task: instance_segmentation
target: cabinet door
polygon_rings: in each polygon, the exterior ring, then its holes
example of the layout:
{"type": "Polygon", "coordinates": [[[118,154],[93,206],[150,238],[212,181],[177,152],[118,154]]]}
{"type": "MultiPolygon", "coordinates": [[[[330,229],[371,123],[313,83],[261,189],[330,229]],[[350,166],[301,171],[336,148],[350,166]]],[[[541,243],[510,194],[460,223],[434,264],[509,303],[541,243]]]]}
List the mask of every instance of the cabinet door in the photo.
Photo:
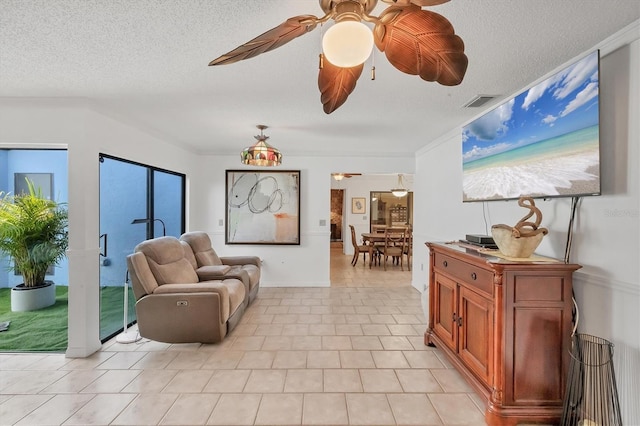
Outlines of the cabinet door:
{"type": "Polygon", "coordinates": [[[460,318],[458,322],[459,328],[459,354],[464,363],[481,379],[489,386],[492,386],[493,366],[493,330],[494,314],[492,301],[463,286],[459,287],[459,310],[458,314],[460,318]]]}
{"type": "Polygon", "coordinates": [[[435,272],[434,295],[434,331],[441,340],[455,352],[457,349],[457,335],[456,310],[457,284],[452,280],[435,272]]]}

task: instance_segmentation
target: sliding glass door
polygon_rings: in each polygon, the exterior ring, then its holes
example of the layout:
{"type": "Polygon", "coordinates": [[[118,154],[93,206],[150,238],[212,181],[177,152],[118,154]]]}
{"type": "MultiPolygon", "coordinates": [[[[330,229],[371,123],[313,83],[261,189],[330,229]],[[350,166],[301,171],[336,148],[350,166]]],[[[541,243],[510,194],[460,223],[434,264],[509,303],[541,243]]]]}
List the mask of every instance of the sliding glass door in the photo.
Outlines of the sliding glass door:
{"type": "MultiPolygon", "coordinates": [[[[100,339],[104,341],[120,332],[124,325],[124,287],[127,277],[126,256],[132,252],[137,244],[147,239],[165,235],[172,235],[177,237],[184,232],[185,175],[105,155],[100,155],[100,243],[101,251],[100,262],[100,339]]],[[[132,323],[136,321],[133,294],[128,292],[128,322],[132,323]]]]}

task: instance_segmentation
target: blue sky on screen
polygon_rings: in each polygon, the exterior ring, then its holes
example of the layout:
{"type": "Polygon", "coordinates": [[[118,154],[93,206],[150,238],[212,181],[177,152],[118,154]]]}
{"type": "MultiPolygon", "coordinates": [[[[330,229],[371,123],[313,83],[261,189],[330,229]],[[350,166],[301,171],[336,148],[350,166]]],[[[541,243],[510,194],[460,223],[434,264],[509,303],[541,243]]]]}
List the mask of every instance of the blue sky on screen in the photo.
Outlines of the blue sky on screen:
{"type": "Polygon", "coordinates": [[[462,133],[463,149],[463,162],[468,162],[510,150],[598,124],[599,109],[598,104],[599,89],[598,84],[598,50],[527,90],[465,126],[462,133]]]}

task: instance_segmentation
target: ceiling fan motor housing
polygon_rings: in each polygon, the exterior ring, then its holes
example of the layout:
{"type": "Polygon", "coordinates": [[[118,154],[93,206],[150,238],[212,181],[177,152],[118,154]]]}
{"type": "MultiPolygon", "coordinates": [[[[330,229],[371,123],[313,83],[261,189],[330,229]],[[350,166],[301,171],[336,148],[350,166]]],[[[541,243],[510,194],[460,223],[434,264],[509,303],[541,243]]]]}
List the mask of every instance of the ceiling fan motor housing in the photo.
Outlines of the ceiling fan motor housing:
{"type": "MultiPolygon", "coordinates": [[[[320,6],[325,13],[330,13],[334,10],[336,14],[340,14],[339,8],[357,8],[358,11],[364,11],[364,13],[369,14],[375,7],[377,3],[377,0],[319,0],[320,6]]],[[[361,17],[361,12],[357,14],[361,17]]]]}

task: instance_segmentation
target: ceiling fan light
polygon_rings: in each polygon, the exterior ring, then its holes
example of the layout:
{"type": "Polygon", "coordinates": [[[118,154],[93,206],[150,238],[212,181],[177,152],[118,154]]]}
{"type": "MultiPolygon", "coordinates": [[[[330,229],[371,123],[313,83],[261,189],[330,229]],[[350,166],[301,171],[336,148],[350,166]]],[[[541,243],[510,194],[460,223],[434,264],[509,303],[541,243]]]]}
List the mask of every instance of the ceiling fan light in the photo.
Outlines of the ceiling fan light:
{"type": "Polygon", "coordinates": [[[333,177],[336,181],[340,181],[344,179],[345,175],[341,173],[337,173],[333,175],[333,177]]]}
{"type": "Polygon", "coordinates": [[[323,37],[322,44],[324,54],[327,60],[333,65],[344,68],[350,68],[364,63],[370,55],[373,48],[374,42],[372,31],[365,24],[355,21],[343,21],[335,24],[328,29],[323,37]]]}

